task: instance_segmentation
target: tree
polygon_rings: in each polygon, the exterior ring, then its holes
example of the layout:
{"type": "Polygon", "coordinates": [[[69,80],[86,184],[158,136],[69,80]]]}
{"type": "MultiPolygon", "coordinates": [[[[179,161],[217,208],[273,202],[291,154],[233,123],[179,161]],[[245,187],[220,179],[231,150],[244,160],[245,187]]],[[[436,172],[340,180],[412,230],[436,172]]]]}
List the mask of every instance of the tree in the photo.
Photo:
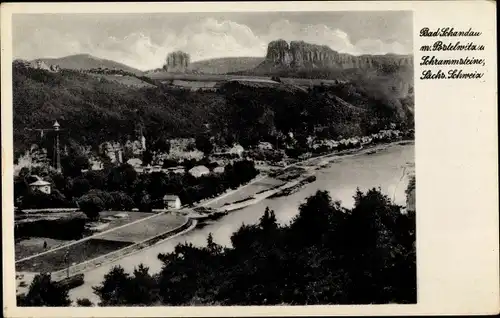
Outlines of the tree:
{"type": "Polygon", "coordinates": [[[207,238],[207,249],[211,254],[212,255],[217,255],[221,254],[223,250],[222,246],[219,245],[214,241],[212,233],[209,233],[208,237],[207,238]]]}
{"type": "Polygon", "coordinates": [[[77,303],[78,306],[83,307],[92,307],[93,305],[93,304],[88,298],[85,298],[81,299],[77,299],[76,303],[77,303]]]}
{"type": "Polygon", "coordinates": [[[109,192],[97,189],[92,189],[86,194],[96,196],[100,199],[101,199],[104,204],[104,210],[110,210],[114,208],[116,206],[114,198],[109,192]]]}
{"type": "Polygon", "coordinates": [[[143,194],[140,200],[139,209],[140,211],[145,212],[151,212],[152,210],[152,204],[151,197],[149,194],[145,193],[146,194],[143,194]]]}
{"type": "Polygon", "coordinates": [[[163,137],[159,137],[152,145],[152,150],[155,152],[164,153],[162,154],[167,154],[169,153],[171,148],[171,144],[169,140],[166,138],[162,136],[163,137]]]}
{"type": "Polygon", "coordinates": [[[116,192],[111,192],[110,194],[113,198],[114,204],[113,209],[120,211],[131,211],[134,207],[134,202],[132,198],[125,193],[121,191],[114,191],[116,192]]]}
{"type": "Polygon", "coordinates": [[[59,306],[68,306],[72,303],[68,295],[68,290],[59,286],[51,280],[50,274],[39,274],[34,277],[27,294],[18,298],[18,306],[33,306],[35,307],[50,306],[54,307],[59,306]]]}
{"type": "Polygon", "coordinates": [[[264,232],[267,232],[275,230],[278,228],[278,225],[276,217],[274,211],[270,210],[269,207],[266,207],[264,214],[260,219],[260,226],[264,232]]]}
{"type": "Polygon", "coordinates": [[[82,177],[78,177],[73,180],[71,188],[71,197],[80,197],[88,192],[91,188],[90,182],[86,179],[82,177]]]}
{"type": "Polygon", "coordinates": [[[90,219],[95,219],[99,217],[99,213],[104,210],[105,206],[104,202],[96,195],[94,194],[89,194],[82,196],[78,201],[78,205],[81,211],[85,213],[90,219]]]}
{"type": "Polygon", "coordinates": [[[134,167],[129,164],[122,164],[122,165],[112,168],[109,173],[107,179],[107,186],[108,190],[113,191],[123,191],[128,192],[132,187],[134,183],[137,179],[137,173],[134,168],[134,167]]]}
{"type": "Polygon", "coordinates": [[[63,173],[68,176],[79,176],[82,174],[82,170],[89,169],[90,165],[88,157],[82,154],[80,155],[66,155],[62,156],[61,161],[61,165],[63,173]]]}
{"type": "Polygon", "coordinates": [[[415,213],[402,214],[401,207],[394,204],[376,188],[364,193],[358,190],[355,195],[355,206],[351,209],[342,208],[339,202],[333,202],[327,191],[320,191],[309,197],[299,208],[299,212],[289,225],[279,226],[273,211],[267,208],[257,225],[243,225],[231,236],[232,248],[223,248],[214,242],[212,234],[208,234],[206,247],[197,247],[190,243],[178,244],[172,253],[157,255],[163,263],[161,273],[151,276],[146,267],[140,266],[134,270],[134,275],[130,276],[121,269],[114,268],[106,277],[101,286],[95,289],[104,305],[144,304],[191,305],[197,304],[238,305],[317,304],[355,304],[416,303],[415,213]]]}
{"type": "Polygon", "coordinates": [[[88,181],[91,189],[103,189],[105,185],[105,176],[103,172],[101,171],[90,170],[85,173],[83,177],[88,181]]]}
{"type": "Polygon", "coordinates": [[[206,155],[210,154],[212,151],[213,150],[213,146],[209,138],[205,135],[198,135],[195,140],[195,145],[197,149],[201,151],[206,155]]]}
{"type": "Polygon", "coordinates": [[[72,207],[72,205],[61,192],[54,188],[49,195],[45,193],[37,190],[33,191],[30,191],[23,196],[21,202],[21,208],[26,209],[32,209],[55,208],[63,208],[72,207]]]}
{"type": "Polygon", "coordinates": [[[100,300],[99,306],[127,305],[128,301],[128,293],[130,293],[130,278],[129,274],[125,273],[124,269],[120,266],[115,266],[104,276],[104,280],[99,286],[93,287],[94,293],[99,296],[100,300]]]}
{"type": "Polygon", "coordinates": [[[130,292],[128,303],[134,305],[140,304],[143,305],[148,305],[150,306],[161,301],[160,300],[158,284],[155,277],[151,276],[149,272],[149,268],[140,263],[138,267],[134,268],[133,275],[130,280],[130,284],[131,294],[130,292]]]}
{"type": "Polygon", "coordinates": [[[133,277],[126,273],[122,267],[118,266],[113,267],[105,276],[103,281],[100,286],[93,287],[94,293],[100,297],[100,306],[133,305],[152,305],[160,301],[158,286],[155,278],[149,274],[149,269],[141,264],[134,270],[133,277]]]}

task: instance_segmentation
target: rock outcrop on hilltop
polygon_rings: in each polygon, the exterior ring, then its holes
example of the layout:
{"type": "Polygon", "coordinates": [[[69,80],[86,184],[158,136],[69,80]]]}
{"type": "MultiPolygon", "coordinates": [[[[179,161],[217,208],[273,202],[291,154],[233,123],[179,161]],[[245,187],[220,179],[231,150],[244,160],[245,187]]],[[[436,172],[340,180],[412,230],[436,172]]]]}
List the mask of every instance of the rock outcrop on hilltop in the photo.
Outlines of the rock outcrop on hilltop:
{"type": "Polygon", "coordinates": [[[276,64],[283,66],[301,68],[301,67],[314,68],[328,67],[345,69],[352,68],[358,68],[363,69],[384,66],[413,66],[413,57],[409,55],[366,55],[356,56],[335,51],[328,46],[311,44],[301,41],[292,41],[289,43],[284,40],[277,40],[269,43],[266,58],[266,60],[274,62],[276,64]]]}
{"type": "Polygon", "coordinates": [[[12,63],[18,63],[24,65],[25,67],[29,67],[37,69],[42,69],[51,72],[59,72],[61,68],[57,65],[48,64],[41,60],[26,61],[26,60],[17,59],[12,63]]]}
{"type": "Polygon", "coordinates": [[[32,61],[32,67],[40,69],[43,69],[52,72],[58,72],[60,71],[60,67],[57,65],[50,65],[40,60],[35,60],[37,61],[32,61]]]}
{"type": "Polygon", "coordinates": [[[175,51],[177,52],[172,52],[167,55],[166,62],[164,66],[163,67],[164,70],[168,72],[185,72],[188,68],[190,64],[190,55],[184,52],[180,51],[175,51]]]}

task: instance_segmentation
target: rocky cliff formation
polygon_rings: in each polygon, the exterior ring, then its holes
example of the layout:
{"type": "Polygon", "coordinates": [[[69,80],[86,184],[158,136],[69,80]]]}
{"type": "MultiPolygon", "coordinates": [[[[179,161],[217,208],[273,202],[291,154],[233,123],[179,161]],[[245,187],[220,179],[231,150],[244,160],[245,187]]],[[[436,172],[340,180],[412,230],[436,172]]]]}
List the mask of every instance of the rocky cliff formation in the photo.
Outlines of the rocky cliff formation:
{"type": "Polygon", "coordinates": [[[269,43],[266,58],[267,62],[273,62],[278,65],[299,68],[317,68],[326,67],[346,69],[353,68],[367,69],[368,68],[380,68],[386,66],[413,66],[413,57],[410,55],[366,55],[356,56],[337,52],[325,45],[317,45],[308,43],[301,41],[293,41],[289,43],[284,40],[277,40],[269,43]]]}
{"type": "Polygon", "coordinates": [[[51,72],[59,72],[61,68],[57,65],[53,64],[48,64],[41,60],[26,61],[26,60],[17,59],[12,62],[21,64],[25,67],[29,67],[37,69],[42,69],[51,72]]]}
{"type": "Polygon", "coordinates": [[[60,70],[60,69],[59,65],[50,65],[40,60],[35,60],[37,61],[32,61],[32,67],[40,69],[43,69],[52,72],[59,72],[60,70]]]}
{"type": "Polygon", "coordinates": [[[185,72],[189,66],[190,62],[190,58],[189,54],[186,53],[181,51],[178,51],[170,53],[167,56],[165,65],[163,67],[164,70],[168,72],[185,72]]]}

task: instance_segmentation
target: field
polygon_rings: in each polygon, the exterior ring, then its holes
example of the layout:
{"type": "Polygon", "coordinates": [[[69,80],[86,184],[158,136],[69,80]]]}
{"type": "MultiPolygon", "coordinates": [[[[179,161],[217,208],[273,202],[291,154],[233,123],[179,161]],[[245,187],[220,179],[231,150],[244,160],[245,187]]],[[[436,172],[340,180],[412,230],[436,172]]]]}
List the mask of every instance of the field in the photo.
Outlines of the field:
{"type": "Polygon", "coordinates": [[[108,211],[104,211],[100,213],[100,218],[104,218],[110,217],[114,219],[111,221],[109,221],[109,226],[104,230],[107,230],[121,226],[150,216],[155,215],[155,213],[135,212],[126,212],[108,211]],[[127,217],[124,218],[120,218],[112,217],[120,213],[126,213],[127,217]]]}
{"type": "MultiPolygon", "coordinates": [[[[34,236],[26,239],[22,239],[16,242],[15,247],[15,258],[17,260],[50,250],[58,247],[73,242],[72,240],[65,240],[34,236]],[[47,242],[47,248],[44,248],[44,242],[47,242]]],[[[105,231],[127,224],[146,217],[154,215],[154,213],[132,212],[126,212],[128,217],[122,218],[112,217],[123,212],[111,211],[104,211],[100,213],[101,218],[109,218],[111,219],[100,222],[110,224],[102,231],[105,231]]],[[[71,212],[69,213],[58,213],[56,216],[54,213],[38,214],[34,217],[30,215],[24,220],[16,221],[19,222],[26,222],[33,218],[33,221],[51,218],[62,219],[76,217],[82,217],[82,213],[71,212]]],[[[96,233],[84,232],[84,236],[94,235],[96,233]]]]}
{"type": "Polygon", "coordinates": [[[16,263],[16,271],[37,272],[51,272],[63,269],[68,266],[68,264],[72,265],[106,254],[124,247],[130,245],[131,243],[94,239],[90,239],[76,244],[69,247],[60,249],[22,262],[16,263]],[[65,256],[68,251],[68,257],[66,262],[65,256]]]}
{"type": "MultiPolygon", "coordinates": [[[[152,79],[167,81],[172,80],[192,81],[193,82],[199,81],[204,82],[216,82],[232,80],[249,80],[262,81],[266,82],[271,81],[271,77],[261,76],[230,75],[220,74],[203,74],[175,73],[158,72],[146,75],[152,79]]],[[[280,77],[281,82],[288,84],[302,86],[306,86],[321,85],[321,83],[328,84],[336,84],[336,80],[320,79],[294,78],[290,78],[280,77]]]]}
{"type": "Polygon", "coordinates": [[[113,81],[127,86],[139,88],[146,87],[155,87],[155,86],[140,79],[139,78],[127,75],[117,75],[99,74],[95,74],[89,73],[90,75],[105,79],[109,81],[113,81]]]}
{"type": "Polygon", "coordinates": [[[28,239],[24,239],[20,241],[15,243],[15,259],[21,259],[33,255],[40,253],[46,250],[51,249],[73,242],[74,241],[60,240],[48,238],[33,237],[28,239]],[[44,242],[48,243],[47,244],[47,248],[44,250],[44,242]]]}
{"type": "Polygon", "coordinates": [[[143,241],[149,238],[174,229],[180,226],[187,221],[184,217],[173,214],[163,214],[144,221],[98,236],[99,239],[113,241],[135,243],[143,241]]]}

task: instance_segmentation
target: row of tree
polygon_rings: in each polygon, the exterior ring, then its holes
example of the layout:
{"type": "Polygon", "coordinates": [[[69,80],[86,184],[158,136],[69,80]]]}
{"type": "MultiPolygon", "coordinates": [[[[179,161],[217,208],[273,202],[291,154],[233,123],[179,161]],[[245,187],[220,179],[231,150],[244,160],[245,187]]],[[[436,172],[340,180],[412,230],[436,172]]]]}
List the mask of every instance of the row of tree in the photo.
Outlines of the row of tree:
{"type": "MultiPolygon", "coordinates": [[[[99,296],[101,306],[206,305],[270,305],[357,304],[416,303],[415,213],[405,214],[376,188],[364,193],[358,190],[354,196],[355,202],[353,209],[343,208],[339,202],[333,202],[327,192],[319,191],[300,205],[297,216],[287,225],[281,225],[277,221],[273,211],[267,209],[257,224],[243,226],[231,236],[232,247],[225,247],[217,244],[209,234],[206,247],[196,247],[187,243],[179,244],[172,253],[159,254],[158,258],[164,263],[158,274],[151,274],[146,266],[140,265],[130,275],[120,267],[115,267],[106,274],[102,283],[94,288],[95,294],[99,296]]],[[[64,291],[56,290],[46,295],[39,290],[49,290],[50,280],[38,278],[32,285],[28,294],[20,304],[31,306],[39,305],[67,306],[69,301],[64,291]]],[[[81,306],[89,305],[88,300],[78,300],[81,306]]]]}
{"type": "Polygon", "coordinates": [[[128,164],[96,171],[92,170],[82,173],[78,176],[67,176],[50,169],[39,167],[32,168],[31,173],[27,168],[21,171],[14,181],[14,189],[15,201],[20,209],[41,208],[55,208],[78,207],[93,217],[97,217],[99,212],[103,210],[113,210],[122,211],[137,208],[143,211],[149,211],[153,208],[160,208],[163,204],[162,199],[166,193],[179,195],[182,204],[192,204],[207,198],[215,197],[228,189],[238,187],[255,177],[258,173],[252,161],[242,160],[226,166],[224,172],[220,174],[210,174],[197,178],[187,173],[183,175],[171,173],[155,172],[148,174],[138,174],[134,168],[128,164]],[[30,189],[29,184],[37,179],[32,175],[37,175],[52,184],[53,189],[50,194],[30,189]]]}

